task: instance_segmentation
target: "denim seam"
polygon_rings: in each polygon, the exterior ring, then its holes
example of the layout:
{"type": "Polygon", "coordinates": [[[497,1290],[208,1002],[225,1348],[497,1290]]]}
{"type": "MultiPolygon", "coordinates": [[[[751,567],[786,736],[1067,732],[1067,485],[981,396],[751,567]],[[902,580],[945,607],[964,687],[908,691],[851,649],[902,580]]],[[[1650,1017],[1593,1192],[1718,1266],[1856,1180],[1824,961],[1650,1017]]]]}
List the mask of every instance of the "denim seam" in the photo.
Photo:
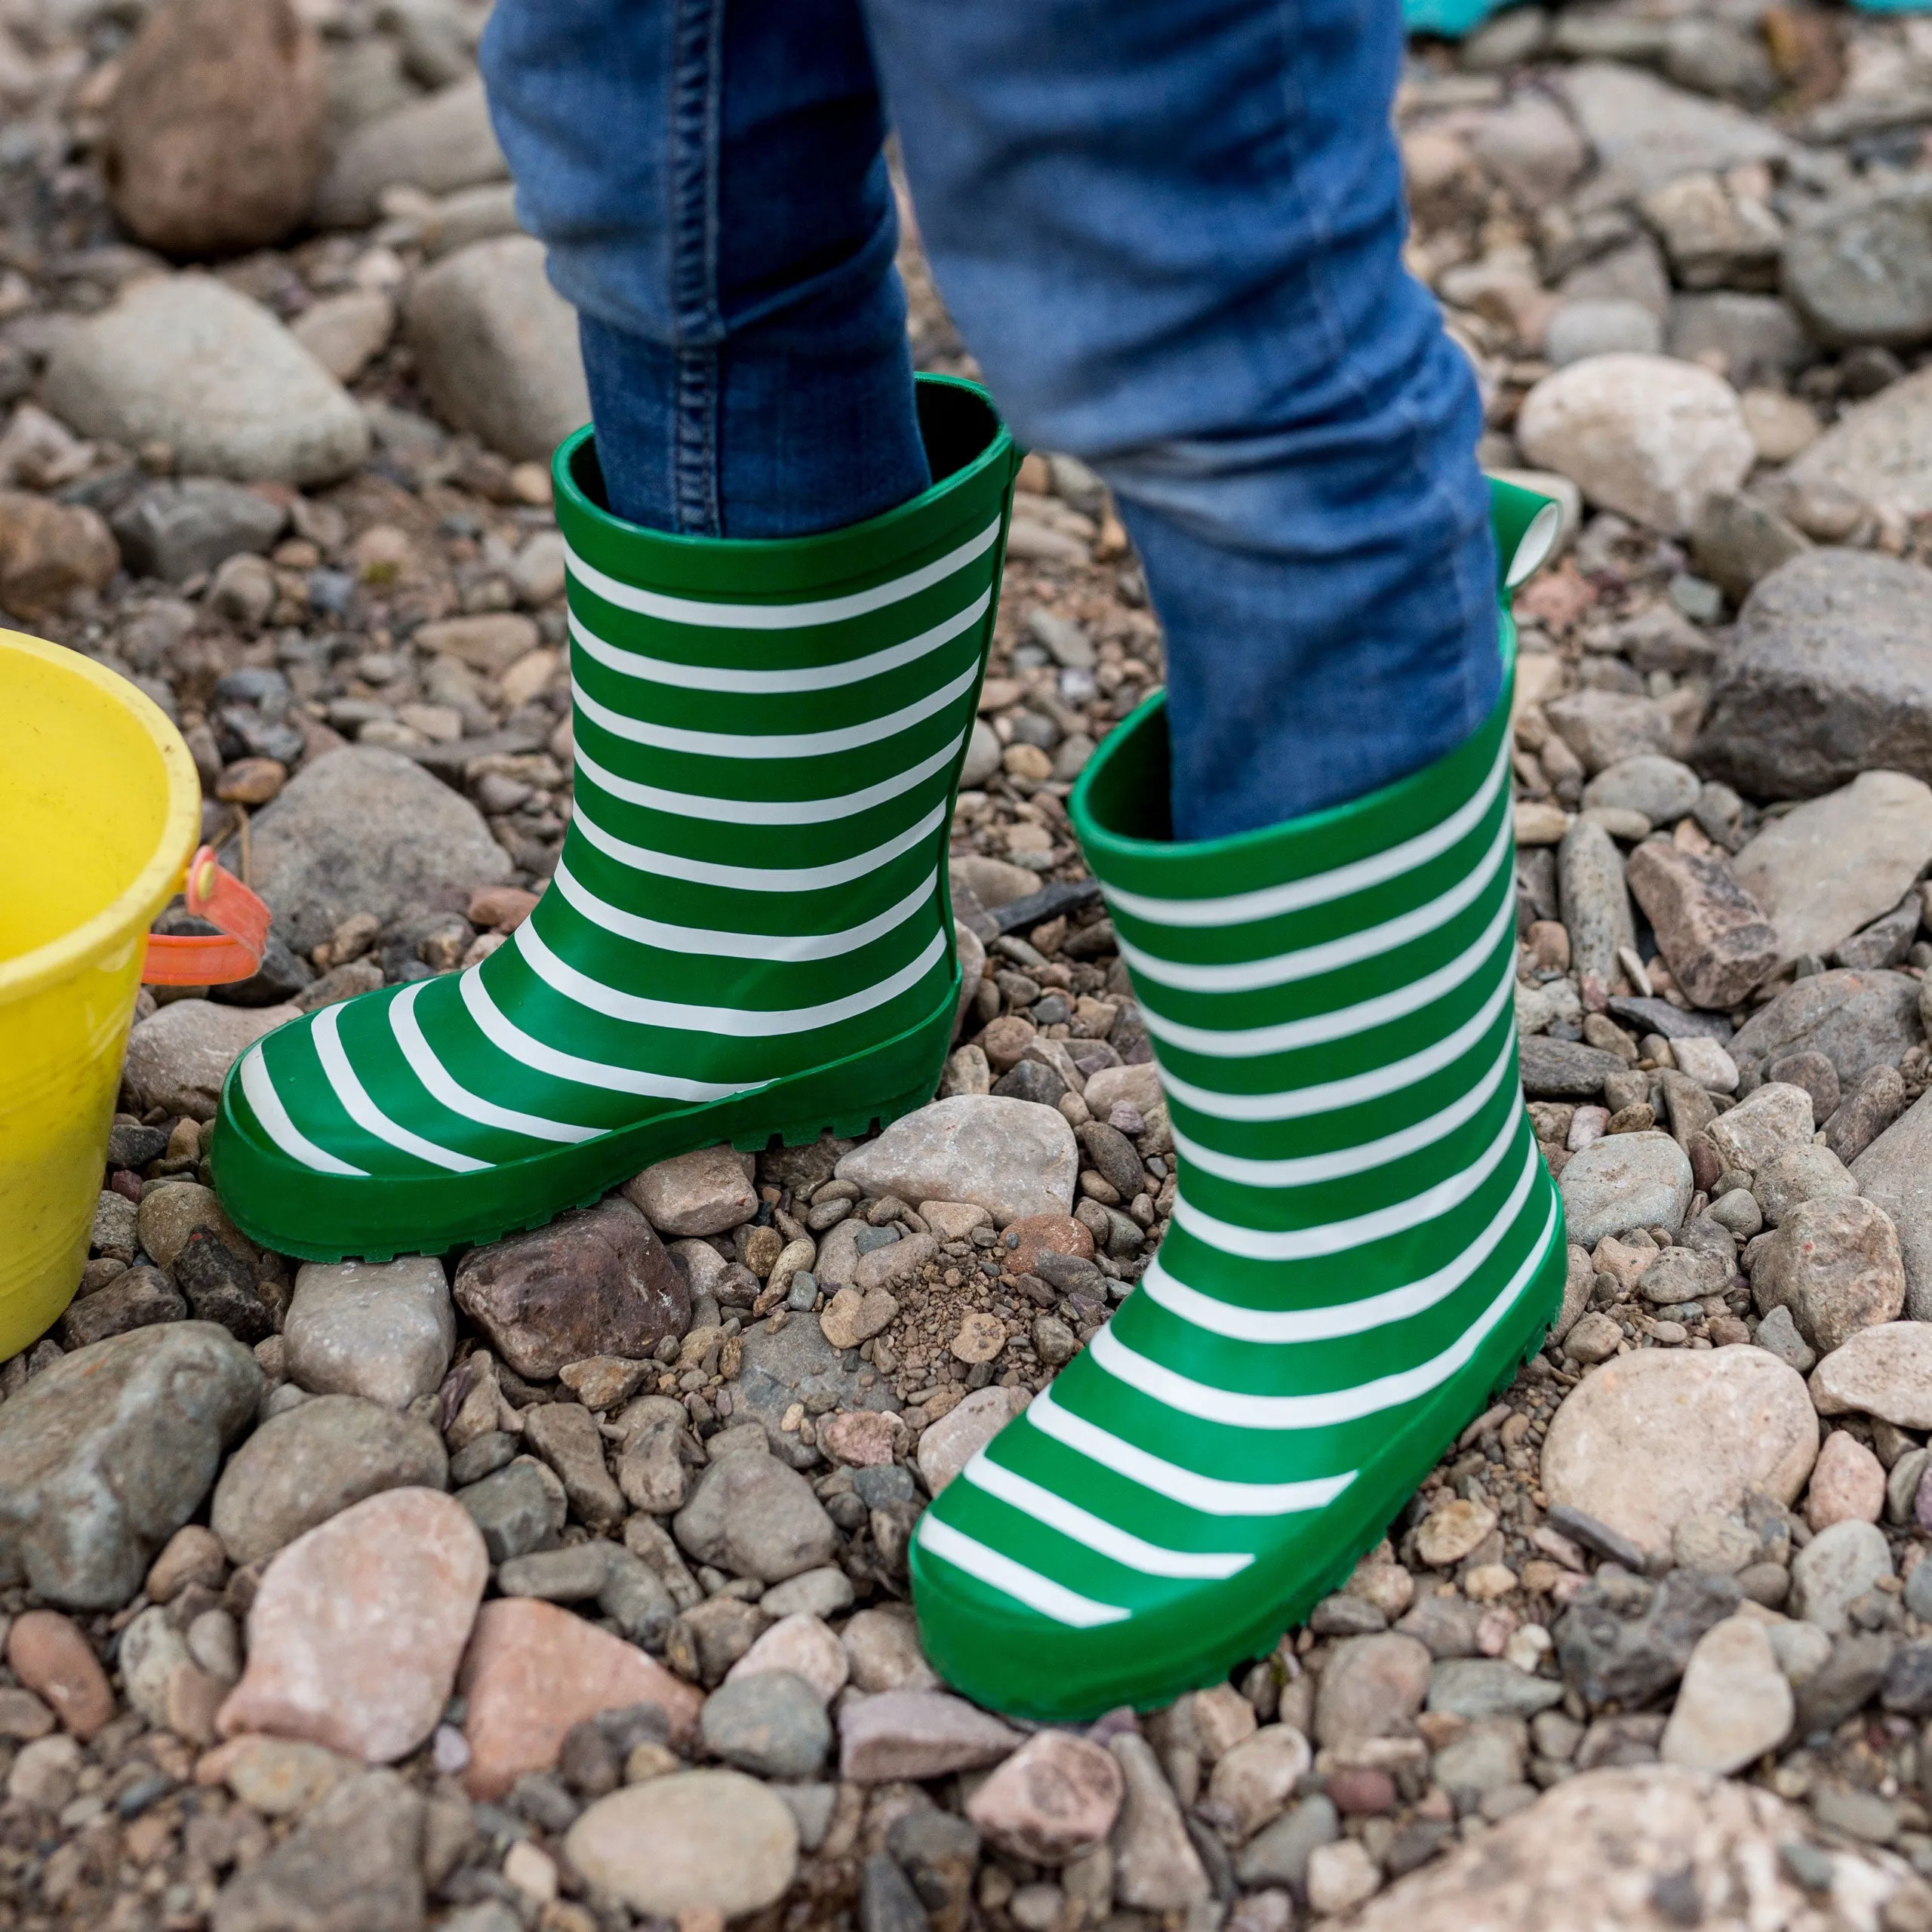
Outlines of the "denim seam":
{"type": "Polygon", "coordinates": [[[718,492],[717,425],[722,325],[718,299],[718,205],[724,0],[677,0],[673,12],[669,148],[671,308],[675,348],[669,495],[678,531],[715,537],[722,531],[718,492]]]}

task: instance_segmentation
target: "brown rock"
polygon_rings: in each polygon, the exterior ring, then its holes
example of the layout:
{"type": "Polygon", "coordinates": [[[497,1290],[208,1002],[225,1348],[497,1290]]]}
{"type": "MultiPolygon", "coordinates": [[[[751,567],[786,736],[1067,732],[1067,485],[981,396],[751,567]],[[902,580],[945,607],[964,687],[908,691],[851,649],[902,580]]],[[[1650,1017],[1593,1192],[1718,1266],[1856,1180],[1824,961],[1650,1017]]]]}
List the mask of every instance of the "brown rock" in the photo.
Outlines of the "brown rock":
{"type": "Polygon", "coordinates": [[[128,52],[109,109],[102,162],[115,213],[144,243],[174,255],[235,253],[278,242],[305,216],[323,163],[326,91],[320,45],[292,0],[168,0],[149,17],[128,52]]]}
{"type": "Polygon", "coordinates": [[[648,1701],[665,1712],[675,1737],[695,1735],[703,1700],[697,1690],[673,1677],[641,1651],[559,1607],[527,1598],[489,1601],[478,1614],[457,1685],[469,1706],[464,1731],[472,1754],[466,1781],[472,1795],[480,1798],[500,1798],[524,1772],[552,1767],[564,1737],[572,1725],[608,1711],[648,1701]]]}
{"type": "Polygon", "coordinates": [[[614,1196],[589,1209],[567,1213],[543,1229],[472,1251],[458,1269],[454,1290],[457,1303],[484,1329],[496,1352],[520,1375],[547,1380],[567,1364],[600,1354],[645,1358],[666,1335],[681,1336],[691,1318],[690,1287],[643,1214],[627,1200],[614,1196]]]}
{"type": "Polygon", "coordinates": [[[113,1716],[114,1698],[106,1675],[85,1637],[69,1619],[53,1611],[32,1610],[14,1618],[8,1635],[7,1660],[22,1685],[38,1694],[53,1709],[66,1729],[85,1743],[113,1716]]]}
{"type": "Polygon", "coordinates": [[[866,1292],[855,1285],[840,1288],[817,1317],[825,1338],[835,1349],[854,1349],[884,1330],[897,1317],[899,1305],[897,1299],[882,1287],[874,1287],[866,1292]]]}
{"type": "Polygon", "coordinates": [[[474,669],[497,675],[540,645],[541,635],[533,620],[518,614],[500,611],[435,620],[418,628],[412,641],[430,654],[454,656],[474,669]]]}
{"type": "Polygon", "coordinates": [[[24,492],[0,490],[0,608],[25,622],[38,622],[64,611],[76,592],[103,590],[120,565],[118,550],[111,532],[99,513],[84,506],[67,506],[24,492]]]}
{"type": "Polygon", "coordinates": [[[449,1697],[490,1567],[482,1537],[463,1505],[429,1488],[396,1488],[355,1505],[288,1545],[267,1567],[249,1614],[248,1668],[215,1720],[223,1736],[258,1731],[308,1741],[377,1764],[402,1758],[430,1735],[449,1697]]]}
{"type": "Polygon", "coordinates": [[[666,1236],[699,1237],[720,1234],[752,1219],[758,1210],[758,1195],[746,1170],[749,1162],[725,1143],[656,1162],[626,1183],[621,1192],[648,1217],[654,1227],[666,1236]]]}
{"type": "Polygon", "coordinates": [[[1886,1472],[1875,1454],[1846,1430],[1839,1429],[1826,1436],[1812,1473],[1806,1505],[1806,1521],[1814,1534],[1841,1521],[1877,1523],[1885,1501],[1886,1472]]]}
{"type": "Polygon", "coordinates": [[[1033,1863],[1057,1865],[1081,1855],[1105,1840],[1112,1829],[1124,1795],[1124,1782],[1119,1765],[1106,1747],[1063,1730],[1045,1730],[1035,1735],[995,1770],[966,1804],[967,1817],[999,1849],[1033,1863]]]}
{"type": "Polygon", "coordinates": [[[145,1588],[147,1598],[154,1604],[169,1602],[191,1583],[219,1589],[227,1572],[227,1561],[220,1540],[211,1530],[200,1524],[188,1524],[175,1532],[154,1560],[147,1575],[145,1588]]]}
{"type": "Polygon", "coordinates": [[[1648,839],[1630,854],[1626,872],[1630,890],[1655,928],[1660,947],[1680,986],[1697,1005],[1712,1008],[1732,1008],[1775,968],[1781,957],[1777,935],[1755,900],[1742,888],[1721,857],[1688,852],[1667,839],[1648,839]]]}
{"type": "Polygon", "coordinates": [[[1319,1681],[1314,1719],[1316,1740],[1324,1746],[1335,1746],[1371,1738],[1409,1734],[1428,1692],[1432,1659],[1426,1647],[1415,1637],[1394,1632],[1346,1639],[1337,1645],[1319,1681]]]}
{"type": "Polygon", "coordinates": [[[1023,1740],[999,1720],[955,1697],[937,1692],[898,1690],[884,1691],[847,1706],[839,1715],[841,1777],[854,1783],[872,1783],[907,1780],[921,1781],[997,1762],[1017,1749],[1023,1740]]]}
{"type": "Polygon", "coordinates": [[[1898,1237],[1890,1218],[1867,1198],[1843,1196],[1803,1201],[1754,1250],[1752,1279],[1754,1300],[1761,1315],[1778,1305],[1788,1307],[1804,1339],[1823,1355],[1836,1350],[1859,1331],[1896,1320],[1903,1308],[1907,1284],[1898,1237]]]}
{"type": "Polygon", "coordinates": [[[1026,1217],[1009,1224],[1003,1241],[1004,1252],[997,1254],[1004,1269],[1017,1275],[1034,1272],[1041,1254],[1050,1252],[1091,1260],[1094,1254],[1094,1237],[1084,1225],[1069,1215],[1038,1215],[1026,1217]]]}
{"type": "Polygon", "coordinates": [[[561,1401],[534,1407],[525,1413],[525,1433],[530,1446],[557,1473],[571,1508],[580,1520],[595,1528],[608,1528],[621,1522],[626,1512],[623,1498],[605,1465],[601,1436],[595,1419],[589,1409],[577,1403],[561,1401]]]}

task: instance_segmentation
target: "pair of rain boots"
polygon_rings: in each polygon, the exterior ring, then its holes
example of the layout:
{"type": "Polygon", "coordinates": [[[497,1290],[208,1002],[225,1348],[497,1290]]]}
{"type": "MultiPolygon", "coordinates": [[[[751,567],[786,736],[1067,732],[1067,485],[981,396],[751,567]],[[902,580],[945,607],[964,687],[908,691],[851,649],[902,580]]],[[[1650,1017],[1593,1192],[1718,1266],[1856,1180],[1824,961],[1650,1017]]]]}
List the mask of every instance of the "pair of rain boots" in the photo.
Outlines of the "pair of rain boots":
{"type": "MultiPolygon", "coordinates": [[[[1543,1337],[1565,1274],[1561,1211],[1520,1100],[1512,1000],[1515,940],[1507,694],[1481,731],[1427,770],[1351,805],[1241,837],[1182,845],[1168,835],[1165,713],[1153,700],[1110,737],[1075,791],[1070,813],[1118,931],[1170,1106],[1179,1177],[1172,1229],[1143,1279],[1084,1353],[971,1462],[923,1517],[909,1558],[927,1651],[954,1685],[991,1706],[1044,1720],[1163,1703],[1266,1648],[1376,1540],[1453,1435],[1543,1337]]],[[[232,1218],[266,1246],[312,1259],[377,1258],[484,1241],[593,1200],[654,1160],[723,1140],[747,1149],[862,1131],[930,1098],[952,1035],[960,986],[945,869],[952,807],[990,638],[1017,451],[978,389],[922,377],[918,402],[935,484],[900,509],[848,530],[783,543],[688,539],[636,529],[608,514],[588,432],[558,452],[558,518],[568,543],[577,772],[574,813],[552,885],[508,943],[464,972],[374,992],[282,1027],[241,1058],[224,1090],[211,1158],[232,1218]]],[[[1497,485],[1496,513],[1507,593],[1549,548],[1554,508],[1497,485]]]]}

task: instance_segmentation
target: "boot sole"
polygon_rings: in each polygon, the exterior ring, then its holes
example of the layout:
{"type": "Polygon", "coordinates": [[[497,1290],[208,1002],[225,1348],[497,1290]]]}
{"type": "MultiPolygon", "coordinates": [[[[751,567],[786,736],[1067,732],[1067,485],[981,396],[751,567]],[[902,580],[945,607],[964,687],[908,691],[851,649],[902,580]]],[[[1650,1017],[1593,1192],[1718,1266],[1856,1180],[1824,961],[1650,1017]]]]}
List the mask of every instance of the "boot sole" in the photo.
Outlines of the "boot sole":
{"type": "Polygon", "coordinates": [[[933,1098],[951,1042],[959,991],[957,970],[947,998],[915,1026],[866,1051],[728,1099],[677,1110],[577,1145],[549,1150],[474,1174],[347,1177],[318,1173],[297,1163],[243,1124],[235,1109],[239,1062],[224,1083],[214,1160],[214,1180],[226,1212],[241,1232],[265,1248],[312,1262],[388,1261],[402,1254],[440,1254],[544,1226],[567,1209],[589,1206],[654,1162],[725,1141],[743,1152],[808,1144],[825,1134],[854,1139],[915,1110],[933,1098]]]}
{"type": "Polygon", "coordinates": [[[1542,1345],[1560,1305],[1567,1272],[1567,1251],[1560,1220],[1549,1260],[1524,1294],[1523,1310],[1337,1501],[1312,1520],[1295,1541],[1295,1549],[1321,1552],[1288,1588],[1268,1592],[1241,1614],[1217,1587],[1218,1603],[1183,1604],[1164,1617],[1137,1617],[1124,1624],[1063,1633],[1031,1615],[1002,1625],[977,1604],[953,1607],[946,1585],[924,1569],[916,1539],[909,1552],[922,1642],[930,1662],[950,1686],[988,1708],[1036,1723],[1084,1723],[1122,1705],[1144,1711],[1163,1708],[1186,1692],[1225,1681],[1235,1666],[1269,1654],[1283,1632],[1303,1624],[1318,1601],[1343,1586],[1361,1557],[1375,1547],[1448,1445],[1542,1345]]]}

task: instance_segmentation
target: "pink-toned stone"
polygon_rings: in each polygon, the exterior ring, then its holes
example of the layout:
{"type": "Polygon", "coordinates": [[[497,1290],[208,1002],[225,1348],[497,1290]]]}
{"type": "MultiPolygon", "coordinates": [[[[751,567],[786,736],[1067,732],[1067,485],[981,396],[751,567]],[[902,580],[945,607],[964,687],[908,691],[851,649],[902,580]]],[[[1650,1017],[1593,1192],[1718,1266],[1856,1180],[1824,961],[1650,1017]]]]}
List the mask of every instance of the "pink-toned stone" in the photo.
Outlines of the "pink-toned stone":
{"type": "Polygon", "coordinates": [[[1838,1429],[1826,1438],[1813,1470],[1806,1505],[1807,1521],[1814,1533],[1837,1522],[1851,1520],[1875,1524],[1878,1520],[1885,1500],[1886,1472],[1876,1456],[1848,1432],[1838,1429]]]}
{"type": "Polygon", "coordinates": [[[199,1524],[187,1524],[174,1532],[149,1568],[145,1592],[151,1604],[166,1604],[192,1583],[219,1589],[227,1572],[227,1558],[220,1540],[209,1527],[199,1524]]]}
{"type": "Polygon", "coordinates": [[[1086,1226],[1069,1214],[1029,1216],[1008,1225],[1001,1249],[994,1251],[1008,1269],[1016,1275],[1034,1272],[1040,1254],[1049,1251],[1091,1260],[1094,1251],[1093,1236],[1086,1226]]]}
{"type": "Polygon", "coordinates": [[[906,1780],[920,1781],[996,1762],[1015,1751],[1023,1741],[1017,1733],[963,1700],[941,1692],[887,1691],[848,1706],[840,1715],[841,1777],[849,1781],[868,1783],[906,1780]]]}
{"type": "Polygon", "coordinates": [[[841,1412],[822,1419],[816,1424],[817,1444],[832,1460],[853,1467],[880,1466],[893,1462],[896,1437],[903,1424],[897,1416],[888,1411],[861,1411],[841,1412]]]}
{"type": "Polygon", "coordinates": [[[525,1772],[552,1767],[564,1737],[571,1726],[608,1711],[649,1701],[666,1712],[675,1738],[695,1734],[703,1699],[698,1690],[672,1676],[644,1653],[558,1606],[532,1598],[501,1598],[485,1604],[478,1615],[457,1684],[469,1706],[464,1733],[472,1755],[465,1780],[473,1797],[498,1798],[525,1772]]]}
{"type": "Polygon", "coordinates": [[[967,1815],[983,1835],[1001,1850],[1036,1864],[1058,1864],[1087,1852],[1103,1841],[1112,1829],[1124,1795],[1124,1782],[1119,1766],[1106,1748],[1066,1731],[1045,1730],[1034,1735],[993,1772],[967,1803],[967,1815]]]}
{"type": "Polygon", "coordinates": [[[114,1700],[106,1674],[81,1630],[68,1617],[49,1610],[32,1610],[14,1618],[8,1636],[7,1660],[22,1685],[38,1694],[51,1707],[66,1729],[85,1743],[113,1716],[114,1700]]]}
{"type": "Polygon", "coordinates": [[[416,1748],[431,1733],[449,1697],[489,1570],[485,1543],[467,1510],[449,1497],[424,1487],[388,1491],[353,1506],[291,1543],[269,1564],[249,1614],[248,1667],[215,1721],[223,1737],[256,1731],[307,1740],[375,1764],[393,1762],[416,1748]]]}
{"type": "Polygon", "coordinates": [[[786,1616],[764,1631],[726,1674],[727,1682],[769,1671],[790,1671],[808,1684],[824,1703],[829,1703],[848,1681],[850,1665],[838,1638],[820,1617],[805,1611],[786,1616]]]}

